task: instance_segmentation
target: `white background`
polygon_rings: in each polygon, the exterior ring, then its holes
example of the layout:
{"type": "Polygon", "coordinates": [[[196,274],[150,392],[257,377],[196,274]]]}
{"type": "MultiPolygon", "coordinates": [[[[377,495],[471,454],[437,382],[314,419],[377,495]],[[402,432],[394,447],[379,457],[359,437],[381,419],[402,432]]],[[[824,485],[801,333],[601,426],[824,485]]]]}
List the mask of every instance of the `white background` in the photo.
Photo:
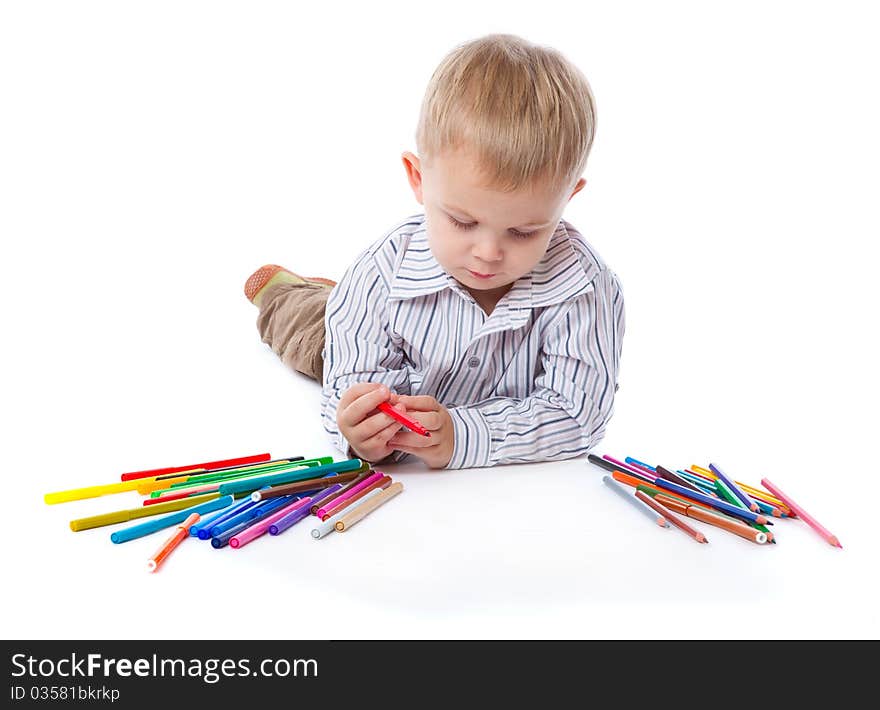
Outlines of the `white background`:
{"type": "Polygon", "coordinates": [[[0,6],[0,221],[3,328],[2,365],[3,575],[0,627],[7,638],[878,638],[878,550],[876,476],[876,267],[878,228],[878,25],[869,3],[723,3],[455,2],[435,3],[7,2],[0,6]],[[241,285],[254,268],[274,261],[307,275],[339,277],[352,258],[396,222],[420,210],[405,181],[399,154],[415,149],[414,132],[422,93],[438,61],[457,44],[489,32],[510,32],[559,49],[586,73],[597,97],[598,131],[583,190],[563,215],[584,233],[622,279],[628,319],[616,412],[598,451],[676,467],[713,461],[744,482],[770,477],[841,538],[843,551],[830,547],[801,522],[778,522],[778,545],[761,547],[706,527],[708,546],[651,526],[601,485],[601,472],[585,460],[434,473],[416,463],[387,470],[407,490],[349,532],[315,542],[304,525],[236,551],[188,541],[152,576],[144,563],[166,533],[114,546],[107,528],[72,534],[69,519],[139,504],[135,493],[46,507],[45,492],[116,480],[121,472],[253,453],[335,455],[319,422],[319,386],[287,370],[259,339],[241,285]],[[263,610],[286,611],[265,625],[248,620],[263,610]]]}

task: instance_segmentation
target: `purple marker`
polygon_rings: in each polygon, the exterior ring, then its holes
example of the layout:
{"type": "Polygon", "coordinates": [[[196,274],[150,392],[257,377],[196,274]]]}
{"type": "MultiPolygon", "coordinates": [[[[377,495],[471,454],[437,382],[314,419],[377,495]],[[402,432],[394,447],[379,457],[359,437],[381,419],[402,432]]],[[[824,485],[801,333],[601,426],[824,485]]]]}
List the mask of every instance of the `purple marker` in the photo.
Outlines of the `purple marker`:
{"type": "Polygon", "coordinates": [[[329,496],[334,494],[343,487],[342,484],[335,484],[312,497],[310,501],[269,526],[268,531],[270,535],[277,535],[283,532],[301,520],[310,515],[311,506],[315,503],[329,496]]]}

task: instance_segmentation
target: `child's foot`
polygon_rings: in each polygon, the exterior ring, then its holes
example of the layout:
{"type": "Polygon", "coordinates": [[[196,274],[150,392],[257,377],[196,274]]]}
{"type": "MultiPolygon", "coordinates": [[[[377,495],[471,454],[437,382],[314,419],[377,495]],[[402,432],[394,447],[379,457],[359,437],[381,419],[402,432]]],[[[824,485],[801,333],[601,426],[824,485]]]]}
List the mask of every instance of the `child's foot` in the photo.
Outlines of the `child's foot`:
{"type": "Polygon", "coordinates": [[[337,284],[333,281],[328,279],[314,277],[304,278],[278,265],[270,264],[259,267],[247,280],[244,287],[245,296],[256,305],[259,306],[263,295],[268,287],[277,284],[285,283],[296,284],[307,284],[318,285],[331,288],[337,284]]]}

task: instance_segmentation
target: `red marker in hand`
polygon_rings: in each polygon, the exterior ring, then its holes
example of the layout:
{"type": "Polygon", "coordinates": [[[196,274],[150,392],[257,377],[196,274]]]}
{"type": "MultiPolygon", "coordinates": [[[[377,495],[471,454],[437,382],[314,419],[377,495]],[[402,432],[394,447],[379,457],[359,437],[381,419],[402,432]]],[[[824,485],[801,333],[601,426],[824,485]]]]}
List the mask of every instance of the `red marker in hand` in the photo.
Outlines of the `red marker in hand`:
{"type": "Polygon", "coordinates": [[[430,437],[430,432],[417,422],[408,418],[396,410],[387,401],[382,403],[378,407],[379,410],[391,417],[412,431],[423,436],[430,437]]]}

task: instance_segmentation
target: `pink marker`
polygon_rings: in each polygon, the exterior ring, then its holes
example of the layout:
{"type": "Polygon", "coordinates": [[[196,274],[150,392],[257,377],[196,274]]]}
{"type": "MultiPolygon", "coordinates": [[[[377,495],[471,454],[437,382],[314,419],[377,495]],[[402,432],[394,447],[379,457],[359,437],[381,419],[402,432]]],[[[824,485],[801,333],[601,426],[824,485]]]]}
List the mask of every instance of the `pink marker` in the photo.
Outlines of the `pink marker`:
{"type": "Polygon", "coordinates": [[[247,528],[230,539],[229,546],[236,549],[261,536],[267,532],[270,526],[291,512],[311,502],[311,497],[305,497],[296,500],[255,524],[247,528]]]}
{"type": "Polygon", "coordinates": [[[315,511],[315,516],[322,520],[329,510],[338,506],[338,505],[359,492],[384,476],[383,472],[376,471],[358,484],[347,491],[343,494],[335,498],[325,507],[320,508],[315,511]]]}

